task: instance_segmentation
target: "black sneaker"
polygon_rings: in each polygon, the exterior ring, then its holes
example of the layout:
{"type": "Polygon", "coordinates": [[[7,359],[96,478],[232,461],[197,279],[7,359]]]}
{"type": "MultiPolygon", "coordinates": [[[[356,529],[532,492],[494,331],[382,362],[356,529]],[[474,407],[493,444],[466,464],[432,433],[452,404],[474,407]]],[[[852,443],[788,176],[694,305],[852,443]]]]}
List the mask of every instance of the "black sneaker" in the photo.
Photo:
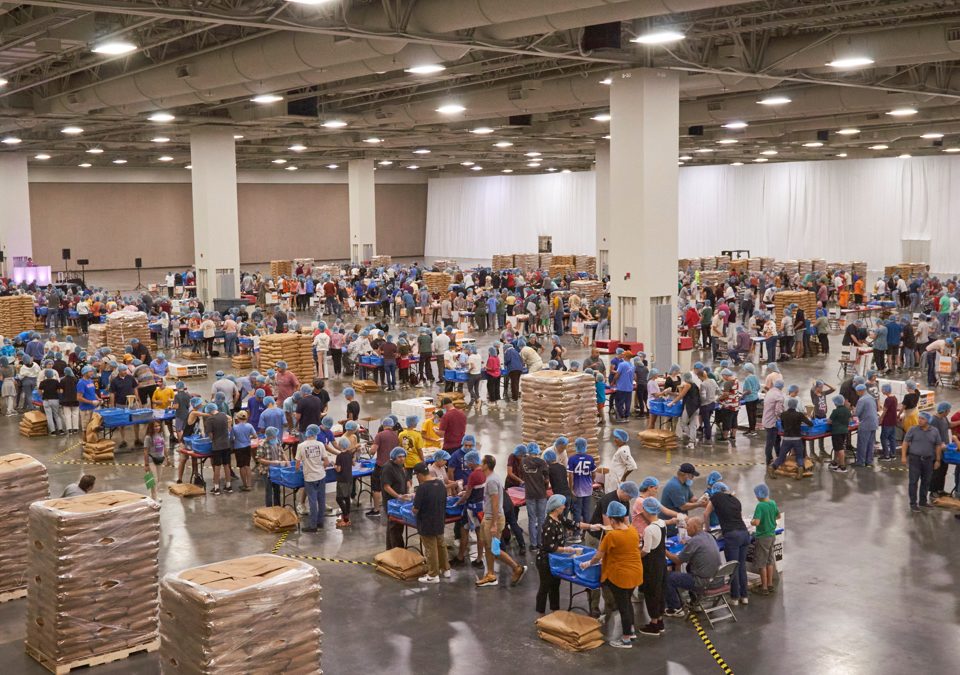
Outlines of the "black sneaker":
{"type": "Polygon", "coordinates": [[[483,561],[479,559],[475,559],[470,563],[472,567],[479,568],[483,568],[485,564],[484,561],[483,561]]]}
{"type": "Polygon", "coordinates": [[[381,514],[379,510],[370,509],[364,514],[369,517],[379,517],[381,514]]]}
{"type": "Polygon", "coordinates": [[[639,629],[639,634],[649,636],[655,637],[659,637],[661,632],[659,626],[653,623],[649,623],[639,629]]]}
{"type": "Polygon", "coordinates": [[[221,492],[220,488],[216,487],[212,489],[211,488],[210,494],[216,496],[220,496],[221,492]]]}
{"type": "Polygon", "coordinates": [[[226,485],[223,491],[225,492],[223,493],[231,493],[234,491],[233,490],[230,484],[226,485]]]}

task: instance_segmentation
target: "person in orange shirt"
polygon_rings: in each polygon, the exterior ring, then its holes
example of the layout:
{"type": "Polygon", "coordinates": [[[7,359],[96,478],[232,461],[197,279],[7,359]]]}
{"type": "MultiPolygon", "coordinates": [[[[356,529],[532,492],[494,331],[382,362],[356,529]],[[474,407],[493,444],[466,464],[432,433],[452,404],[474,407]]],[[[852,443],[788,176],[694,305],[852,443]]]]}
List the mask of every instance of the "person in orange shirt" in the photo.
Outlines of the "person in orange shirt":
{"type": "Polygon", "coordinates": [[[865,283],[862,277],[859,277],[854,283],[854,301],[856,305],[862,304],[863,300],[865,283]]]}

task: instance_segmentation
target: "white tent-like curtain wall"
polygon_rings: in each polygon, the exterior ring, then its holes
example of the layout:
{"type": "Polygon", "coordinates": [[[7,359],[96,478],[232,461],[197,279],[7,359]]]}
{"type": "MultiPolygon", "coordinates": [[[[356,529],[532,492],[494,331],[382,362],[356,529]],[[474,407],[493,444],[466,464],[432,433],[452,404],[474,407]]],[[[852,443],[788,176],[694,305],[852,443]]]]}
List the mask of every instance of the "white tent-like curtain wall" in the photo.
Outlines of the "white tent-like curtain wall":
{"type": "MultiPolygon", "coordinates": [[[[779,259],[825,258],[830,261],[865,260],[871,270],[902,261],[901,239],[930,240],[930,268],[940,272],[960,271],[960,157],[943,156],[852,160],[688,167],[680,170],[679,195],[679,253],[681,257],[717,255],[721,249],[749,249],[753,255],[773,256],[779,259]]],[[[560,175],[448,178],[429,181],[425,255],[488,258],[499,252],[536,252],[537,235],[553,235],[555,252],[592,254],[595,250],[595,206],[594,173],[586,172],[560,175]]]]}

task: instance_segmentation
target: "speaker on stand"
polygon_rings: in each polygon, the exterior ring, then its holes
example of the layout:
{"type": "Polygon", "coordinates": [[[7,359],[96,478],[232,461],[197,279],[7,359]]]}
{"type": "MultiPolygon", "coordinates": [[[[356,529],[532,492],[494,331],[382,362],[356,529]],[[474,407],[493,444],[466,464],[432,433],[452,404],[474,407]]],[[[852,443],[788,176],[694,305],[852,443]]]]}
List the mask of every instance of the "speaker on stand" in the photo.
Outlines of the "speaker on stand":
{"type": "Polygon", "coordinates": [[[141,290],[144,288],[141,282],[141,274],[142,260],[139,256],[135,260],[135,266],[137,273],[138,281],[135,290],[141,290]]]}
{"type": "Polygon", "coordinates": [[[69,261],[71,258],[71,248],[62,248],[62,258],[64,262],[64,281],[69,275],[69,261]]]}
{"type": "Polygon", "coordinates": [[[82,272],[82,280],[85,286],[85,266],[89,265],[89,259],[78,259],[77,264],[81,266],[82,272]]]}

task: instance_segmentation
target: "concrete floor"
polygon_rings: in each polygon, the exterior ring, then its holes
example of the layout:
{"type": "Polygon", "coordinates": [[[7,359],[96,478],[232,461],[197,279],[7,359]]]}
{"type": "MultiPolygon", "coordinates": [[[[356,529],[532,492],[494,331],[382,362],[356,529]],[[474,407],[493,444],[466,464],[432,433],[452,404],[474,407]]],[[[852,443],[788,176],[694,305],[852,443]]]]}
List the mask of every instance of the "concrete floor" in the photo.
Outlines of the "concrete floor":
{"type": "MultiPolygon", "coordinates": [[[[960,658],[960,609],[957,597],[960,522],[939,509],[912,515],[906,505],[906,472],[885,467],[839,475],[818,467],[812,480],[771,480],[772,495],[787,516],[786,573],[778,593],[769,597],[755,596],[748,607],[737,608],[739,623],[727,622],[706,630],[720,655],[735,673],[898,673],[954,669],[960,658]]],[[[719,668],[687,620],[667,619],[667,633],[659,639],[641,637],[632,652],[602,647],[586,654],[568,654],[538,639],[533,626],[537,580],[534,568],[518,588],[475,589],[473,570],[459,568],[449,582],[427,587],[386,578],[363,566],[316,561],[323,583],[324,671],[329,673],[374,672],[433,674],[505,671],[580,675],[584,670],[621,672],[641,664],[648,673],[711,673],[719,668]]],[[[162,508],[161,573],[272,549],[278,538],[253,527],[250,513],[262,504],[262,491],[184,500],[165,495],[162,508]]],[[[704,474],[716,467],[750,512],[754,505],[752,487],[763,480],[763,442],[740,437],[735,448],[708,445],[667,455],[631,444],[641,474],[669,478],[682,461],[693,461],[704,474]]],[[[345,532],[334,529],[332,517],[321,534],[291,534],[278,553],[367,560],[383,549],[383,532],[378,521],[355,515],[353,528],[345,532]]],[[[54,455],[76,443],[76,439],[25,439],[17,434],[16,418],[0,418],[0,442],[7,451],[25,451],[48,464],[53,495],[79,476],[80,466],[51,462],[54,455]]],[[[0,660],[5,674],[47,672],[24,654],[26,600],[0,604],[0,660]]],[[[519,438],[519,412],[504,408],[470,414],[470,431],[478,435],[481,451],[495,454],[502,463],[519,438]]],[[[835,355],[788,363],[783,369],[787,381],[806,387],[814,377],[836,382],[835,355]]],[[[84,467],[98,477],[97,489],[143,490],[142,468],[121,466],[84,467]]],[[[98,673],[159,673],[156,653],[98,667],[98,673]]],[[[385,415],[392,399],[414,395],[402,392],[359,395],[363,414],[385,415]]],[[[609,424],[601,430],[604,458],[612,452],[609,424]]],[[[190,381],[191,390],[208,395],[210,382],[190,381]]],[[[343,413],[344,401],[335,395],[331,408],[333,415],[343,413]]],[[[955,390],[937,392],[942,399],[960,401],[955,390]]],[[[226,359],[214,359],[209,369],[230,368],[226,359]]],[[[141,462],[139,455],[118,456],[118,462],[141,462]]],[[[338,394],[345,384],[331,380],[331,393],[338,394]]],[[[642,427],[636,420],[625,427],[633,434],[642,427]]],[[[63,457],[80,457],[78,448],[63,457]]]]}

